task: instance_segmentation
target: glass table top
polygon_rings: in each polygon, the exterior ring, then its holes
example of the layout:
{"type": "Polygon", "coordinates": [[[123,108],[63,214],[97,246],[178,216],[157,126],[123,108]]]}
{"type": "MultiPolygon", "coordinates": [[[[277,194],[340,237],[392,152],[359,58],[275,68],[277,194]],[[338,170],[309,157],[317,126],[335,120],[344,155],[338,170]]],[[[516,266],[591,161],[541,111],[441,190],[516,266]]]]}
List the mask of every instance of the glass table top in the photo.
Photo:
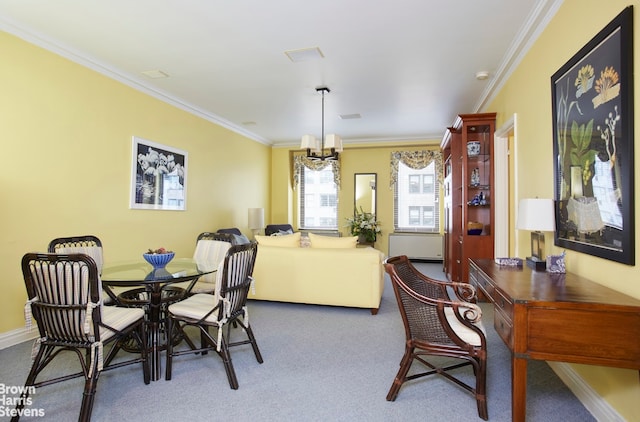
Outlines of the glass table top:
{"type": "Polygon", "coordinates": [[[122,283],[124,284],[134,282],[138,283],[173,282],[185,281],[201,275],[210,273],[216,270],[212,265],[205,262],[201,262],[188,258],[176,258],[169,262],[164,269],[155,269],[141,257],[139,260],[135,260],[109,263],[105,263],[102,270],[101,278],[103,283],[110,284],[122,283]]]}

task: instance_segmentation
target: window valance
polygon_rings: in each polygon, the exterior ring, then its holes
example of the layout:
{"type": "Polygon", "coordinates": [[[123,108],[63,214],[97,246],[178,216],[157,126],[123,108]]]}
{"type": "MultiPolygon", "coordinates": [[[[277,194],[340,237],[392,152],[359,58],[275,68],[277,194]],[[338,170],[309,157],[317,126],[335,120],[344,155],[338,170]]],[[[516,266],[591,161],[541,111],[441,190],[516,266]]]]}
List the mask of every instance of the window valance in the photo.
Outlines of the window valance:
{"type": "Polygon", "coordinates": [[[397,151],[391,152],[390,169],[390,187],[392,190],[397,182],[398,166],[400,162],[412,169],[423,169],[433,162],[434,162],[438,183],[443,183],[443,171],[442,152],[435,150],[422,150],[420,151],[397,151]]]}
{"type": "Polygon", "coordinates": [[[299,183],[301,174],[304,167],[317,171],[325,169],[327,166],[331,166],[332,174],[333,172],[334,182],[339,190],[341,185],[340,166],[340,160],[328,160],[324,161],[320,160],[312,160],[307,158],[306,155],[293,155],[294,165],[294,172],[293,177],[294,185],[294,189],[296,189],[299,183]]]}

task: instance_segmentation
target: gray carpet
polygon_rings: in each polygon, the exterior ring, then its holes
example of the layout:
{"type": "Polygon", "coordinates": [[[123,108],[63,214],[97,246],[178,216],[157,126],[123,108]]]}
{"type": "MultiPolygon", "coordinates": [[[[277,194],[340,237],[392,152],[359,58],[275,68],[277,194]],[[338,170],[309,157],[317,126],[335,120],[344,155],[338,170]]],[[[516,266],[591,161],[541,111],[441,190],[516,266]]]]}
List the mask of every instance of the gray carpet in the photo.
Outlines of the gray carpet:
{"type": "MultiPolygon", "coordinates": [[[[160,380],[144,386],[139,365],[102,373],[92,414],[95,421],[173,420],[180,421],[210,421],[225,420],[248,421],[415,421],[433,420],[460,421],[479,420],[474,399],[470,394],[441,377],[431,376],[404,385],[394,403],[384,400],[397,370],[404,349],[404,331],[388,278],[379,314],[373,317],[368,310],[257,301],[250,302],[250,317],[264,360],[262,365],[258,364],[249,346],[242,346],[231,351],[240,386],[239,390],[230,390],[220,358],[213,354],[206,356],[186,355],[175,359],[172,381],[160,380]]],[[[545,363],[532,361],[529,365],[527,421],[591,421],[593,417],[545,363]]],[[[488,377],[488,405],[490,421],[511,421],[509,352],[492,327],[492,309],[484,303],[483,309],[489,344],[488,377]]],[[[38,389],[30,408],[43,410],[46,417],[21,420],[43,420],[70,421],[77,420],[83,381],[74,380],[38,389]]],[[[6,386],[23,385],[29,368],[31,341],[0,351],[0,382],[6,386]]],[[[425,272],[442,279],[441,264],[417,264],[425,272]]],[[[54,363],[56,370],[75,365],[72,354],[54,363]]],[[[462,368],[459,373],[471,375],[469,368],[462,368]]]]}

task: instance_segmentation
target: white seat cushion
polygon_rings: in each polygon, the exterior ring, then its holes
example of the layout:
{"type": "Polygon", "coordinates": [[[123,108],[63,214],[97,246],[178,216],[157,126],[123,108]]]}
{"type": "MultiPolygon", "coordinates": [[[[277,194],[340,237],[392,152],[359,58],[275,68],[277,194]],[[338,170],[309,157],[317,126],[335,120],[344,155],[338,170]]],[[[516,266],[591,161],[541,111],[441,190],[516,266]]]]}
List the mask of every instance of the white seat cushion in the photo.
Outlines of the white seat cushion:
{"type": "MultiPolygon", "coordinates": [[[[218,304],[218,296],[214,294],[196,294],[184,300],[173,304],[169,306],[169,310],[173,315],[196,319],[201,319],[218,304]]],[[[207,322],[214,323],[218,320],[218,309],[206,319],[207,322]]]]}
{"type": "MultiPolygon", "coordinates": [[[[103,324],[111,327],[117,330],[122,330],[140,319],[144,317],[144,310],[140,308],[124,308],[112,306],[107,307],[103,307],[101,316],[103,324]]],[[[103,342],[113,336],[115,333],[107,328],[100,326],[100,337],[103,342]]]]}
{"type": "MultiPolygon", "coordinates": [[[[479,335],[468,327],[464,325],[455,317],[453,308],[449,307],[444,307],[445,315],[449,324],[456,334],[465,342],[474,346],[481,346],[481,340],[479,335]]],[[[481,320],[476,323],[474,323],[486,336],[486,332],[481,320]]]]}
{"type": "Polygon", "coordinates": [[[191,291],[193,294],[198,293],[205,293],[210,294],[214,293],[215,288],[215,284],[209,282],[197,281],[192,288],[191,291]]]}

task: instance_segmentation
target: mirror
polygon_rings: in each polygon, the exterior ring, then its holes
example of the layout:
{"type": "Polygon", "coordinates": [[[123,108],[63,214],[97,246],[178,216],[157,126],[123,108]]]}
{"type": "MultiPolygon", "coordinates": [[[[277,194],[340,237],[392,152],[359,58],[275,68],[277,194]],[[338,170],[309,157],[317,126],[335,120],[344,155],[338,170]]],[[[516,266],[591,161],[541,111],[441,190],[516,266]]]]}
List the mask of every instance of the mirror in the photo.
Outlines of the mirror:
{"type": "Polygon", "coordinates": [[[363,211],[376,214],[376,199],[377,177],[377,173],[356,173],[354,176],[354,206],[359,212],[362,207],[363,211]]]}

